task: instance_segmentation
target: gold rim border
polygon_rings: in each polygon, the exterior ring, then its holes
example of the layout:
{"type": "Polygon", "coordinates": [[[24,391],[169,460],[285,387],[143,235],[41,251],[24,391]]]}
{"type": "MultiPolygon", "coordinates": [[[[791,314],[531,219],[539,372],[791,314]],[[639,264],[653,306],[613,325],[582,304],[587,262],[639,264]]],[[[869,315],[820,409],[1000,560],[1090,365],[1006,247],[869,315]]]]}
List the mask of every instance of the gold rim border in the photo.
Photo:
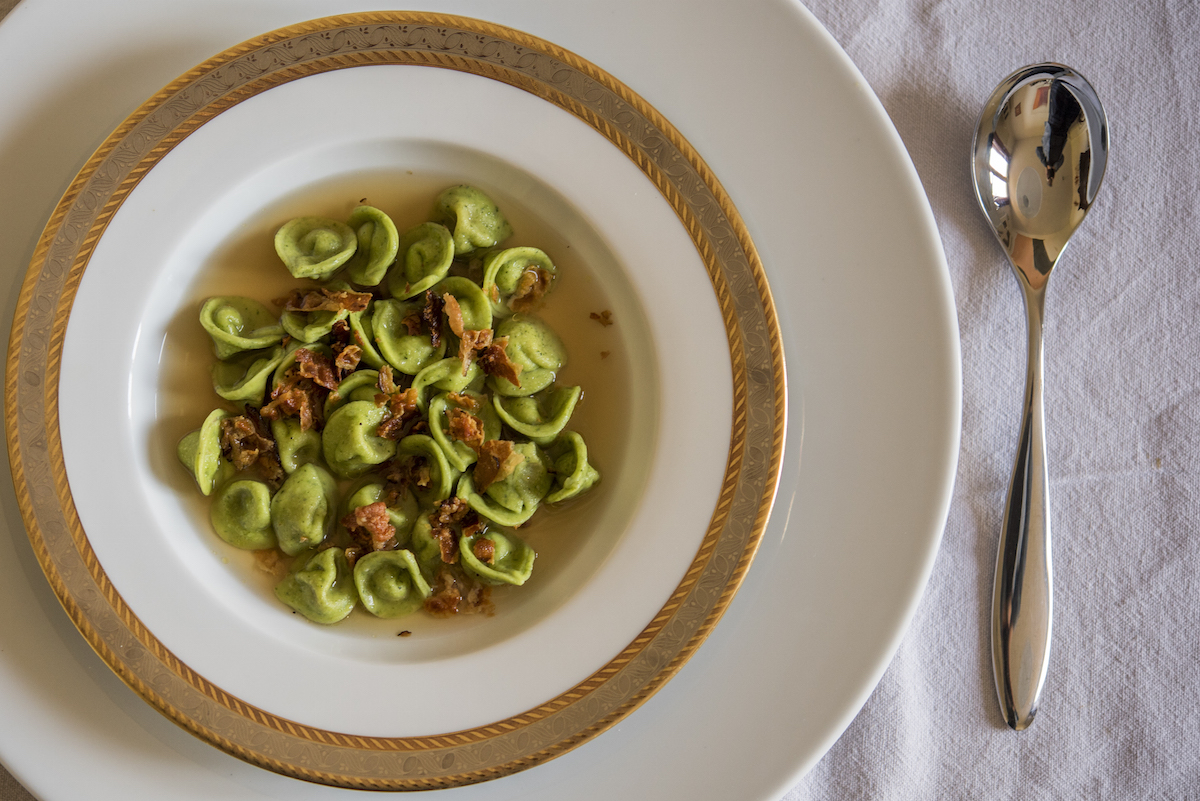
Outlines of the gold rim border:
{"type": "Polygon", "coordinates": [[[79,173],[56,208],[37,245],[19,297],[9,345],[5,387],[6,432],[16,494],[35,554],[63,607],[90,645],[126,684],[173,722],[236,757],[280,773],[313,782],[365,789],[408,790],[448,787],[488,780],[522,770],[571,750],[616,723],[643,703],[679,670],[713,629],[740,586],[761,539],[776,492],[786,423],[786,381],[777,317],[762,265],[744,223],[713,173],[681,134],[649,104],[606,72],[574,54],[531,35],[493,23],[449,15],[401,12],[355,14],[312,20],[261,35],[203,62],[150,98],[108,137],[79,173]],[[587,122],[635,162],[677,213],[699,251],[711,279],[726,326],[733,369],[734,401],[731,444],[721,492],[703,542],[685,577],[651,623],[620,655],[568,692],[514,718],[462,732],[419,738],[368,738],[325,731],[285,720],[243,702],[207,681],[169,652],[129,609],[98,563],[77,515],[67,481],[58,427],[58,379],[62,346],[74,296],[95,245],[126,196],[167,152],[208,120],[249,97],[291,80],[334,69],[384,63],[450,68],[495,79],[537,95],[587,122]],[[713,556],[742,483],[749,420],[747,381],[768,382],[773,407],[768,453],[756,455],[767,470],[757,485],[756,511],[745,542],[718,599],[672,657],[625,700],[580,729],[535,752],[501,760],[487,768],[418,779],[365,777],[338,770],[320,770],[245,747],[179,708],[144,680],[128,655],[114,652],[92,618],[96,599],[75,598],[66,583],[35,508],[23,453],[28,449],[48,454],[50,475],[71,543],[103,597],[132,635],[162,666],[219,706],[255,724],[312,744],[363,751],[405,753],[453,749],[513,732],[581,701],[618,674],[676,618],[713,556]],[[572,96],[516,70],[481,60],[417,50],[378,49],[307,60],[266,74],[225,93],[178,125],[141,159],[99,209],[68,270],[45,341],[45,377],[39,381],[35,370],[24,373],[21,356],[34,333],[27,325],[43,272],[63,269],[46,261],[67,215],[90,180],[142,121],[187,87],[239,57],[312,34],[336,35],[355,27],[381,24],[425,26],[498,39],[561,62],[615,95],[649,123],[680,154],[713,198],[747,262],[763,330],[757,332],[769,354],[770,376],[748,375],[745,336],[723,266],[693,209],[656,162],[612,124],[572,96]],[[44,412],[41,438],[22,437],[19,400],[22,375],[28,383],[40,383],[44,412]]]}

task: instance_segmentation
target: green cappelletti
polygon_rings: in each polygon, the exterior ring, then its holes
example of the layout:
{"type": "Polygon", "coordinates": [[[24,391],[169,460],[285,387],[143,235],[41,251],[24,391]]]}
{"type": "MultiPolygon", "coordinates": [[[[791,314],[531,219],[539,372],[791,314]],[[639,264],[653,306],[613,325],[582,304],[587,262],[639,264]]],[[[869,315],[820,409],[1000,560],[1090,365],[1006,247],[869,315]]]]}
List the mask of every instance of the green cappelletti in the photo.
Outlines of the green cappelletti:
{"type": "Polygon", "coordinates": [[[576,499],[601,481],[582,436],[569,426],[584,401],[584,388],[556,383],[569,354],[558,334],[537,314],[561,274],[550,256],[536,247],[506,244],[514,231],[497,204],[476,186],[456,185],[437,195],[427,220],[406,221],[400,228],[385,210],[361,201],[345,221],[316,216],[295,218],[280,226],[273,242],[283,267],[305,283],[271,309],[263,301],[236,295],[213,296],[201,305],[199,319],[213,345],[212,385],[221,402],[177,447],[177,456],[203,495],[210,496],[210,521],[215,535],[230,546],[264,555],[260,563],[283,570],[274,593],[284,607],[316,623],[330,625],[358,613],[390,620],[423,611],[435,617],[492,611],[491,588],[526,586],[533,578],[537,553],[519,532],[544,507],[576,499]]]}

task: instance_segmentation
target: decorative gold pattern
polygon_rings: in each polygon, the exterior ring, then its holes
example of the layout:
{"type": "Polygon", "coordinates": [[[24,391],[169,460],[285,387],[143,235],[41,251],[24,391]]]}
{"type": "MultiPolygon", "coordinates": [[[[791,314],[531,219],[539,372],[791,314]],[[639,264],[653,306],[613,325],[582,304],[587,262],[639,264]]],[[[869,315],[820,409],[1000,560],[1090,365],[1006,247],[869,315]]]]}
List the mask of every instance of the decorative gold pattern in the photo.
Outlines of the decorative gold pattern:
{"type": "Polygon", "coordinates": [[[179,725],[227,752],[265,768],[310,781],[361,789],[412,790],[440,788],[488,780],[534,766],[585,742],[634,710],[666,682],[699,647],[736,593],[758,546],[776,491],[786,420],[785,373],[777,321],[765,274],[742,221],[716,178],[682,136],[646,102],[606,73],[571,53],[521,32],[477,20],[434,14],[385,11],[316,20],[260,36],[210,59],[161,90],[125,121],[87,162],[55,210],[37,246],[16,309],[5,375],[6,428],[16,494],[37,559],[68,614],[92,647],[133,690],[179,725]],[[190,133],[231,106],[282,83],[335,69],[371,64],[397,64],[454,69],[492,78],[530,92],[576,115],[606,137],[641,169],[675,210],[707,267],[726,327],[732,360],[734,396],[730,449],[721,491],[707,533],[685,577],[651,623],[616,658],[569,691],[521,715],[478,728],[436,736],[404,738],[362,737],[304,726],[248,705],[197,674],[165,648],[129,609],[98,563],[74,509],[58,429],[58,379],[65,328],[80,279],[111,217],[149,169],[190,133]]]}

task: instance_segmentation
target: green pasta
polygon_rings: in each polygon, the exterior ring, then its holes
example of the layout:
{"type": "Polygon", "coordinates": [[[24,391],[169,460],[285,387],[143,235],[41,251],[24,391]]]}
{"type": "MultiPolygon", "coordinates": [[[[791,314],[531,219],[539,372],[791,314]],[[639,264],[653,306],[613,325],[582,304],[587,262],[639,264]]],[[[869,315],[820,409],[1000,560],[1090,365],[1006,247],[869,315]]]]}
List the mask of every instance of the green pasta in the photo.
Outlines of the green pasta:
{"type": "Polygon", "coordinates": [[[444,226],[428,221],[406,231],[399,240],[399,258],[388,275],[388,287],[393,297],[405,299],[420,295],[447,275],[455,257],[455,246],[451,232],[444,226]]]}
{"type": "Polygon", "coordinates": [[[491,585],[506,584],[521,586],[530,578],[536,554],[532,548],[517,536],[496,531],[487,531],[461,537],[459,542],[460,556],[466,570],[484,582],[491,585]],[[488,547],[480,548],[484,543],[488,547]],[[487,554],[486,559],[480,554],[487,554]]]}
{"type": "Polygon", "coordinates": [[[376,404],[372,401],[358,400],[346,404],[338,408],[327,421],[322,437],[322,451],[329,468],[338,476],[344,478],[354,478],[362,475],[391,458],[396,453],[397,447],[395,442],[380,435],[378,429],[387,414],[387,409],[376,404]]]}
{"type": "Polygon", "coordinates": [[[293,570],[275,587],[275,594],[281,601],[313,622],[324,624],[331,624],[341,621],[351,613],[358,602],[358,594],[355,587],[349,562],[343,549],[334,547],[304,555],[293,562],[293,570]]]}
{"type": "Polygon", "coordinates": [[[218,359],[225,359],[242,352],[268,348],[280,342],[284,334],[281,324],[261,302],[248,298],[236,296],[212,297],[204,303],[200,312],[201,324],[213,341],[214,351],[218,359]]]}
{"type": "Polygon", "coordinates": [[[252,550],[268,549],[278,545],[272,524],[270,488],[263,482],[255,479],[244,478],[227,482],[215,492],[210,510],[210,517],[215,531],[223,540],[237,548],[252,550]]]}
{"type": "Polygon", "coordinates": [[[490,379],[490,385],[497,394],[508,396],[528,396],[545,389],[554,383],[557,373],[566,362],[566,350],[559,338],[544,321],[530,315],[517,315],[504,320],[496,327],[496,338],[507,340],[506,351],[508,358],[520,368],[518,385],[503,377],[494,375],[490,379]]]}
{"type": "Polygon", "coordinates": [[[375,618],[393,619],[421,611],[437,616],[491,611],[491,588],[531,582],[537,553],[518,532],[543,506],[575,499],[601,481],[582,437],[569,426],[583,400],[583,388],[555,383],[568,358],[562,340],[536,313],[560,275],[547,253],[530,246],[500,247],[514,232],[495,202],[475,186],[449,187],[434,200],[430,217],[400,230],[387,212],[361,201],[345,222],[314,216],[291,219],[275,233],[275,252],[292,276],[310,282],[277,303],[278,315],[258,300],[235,295],[213,297],[202,303],[199,318],[218,358],[211,371],[213,390],[225,403],[177,443],[177,457],[210,502],[210,522],[219,539],[238,549],[264,552],[288,570],[274,588],[278,601],[313,622],[329,626],[360,607],[375,618]]]}
{"type": "Polygon", "coordinates": [[[223,478],[228,478],[233,472],[231,463],[223,457],[220,441],[221,422],[232,415],[224,409],[216,409],[208,415],[200,428],[185,435],[178,445],[177,454],[180,461],[192,474],[202,494],[207,496],[220,484],[223,478]]]}
{"type": "Polygon", "coordinates": [[[382,618],[392,618],[401,617],[419,609],[431,592],[431,588],[424,578],[415,557],[409,550],[375,551],[359,559],[354,566],[354,584],[364,607],[375,616],[382,618]]]}
{"type": "Polygon", "coordinates": [[[472,475],[463,475],[458,485],[457,494],[481,516],[502,526],[515,527],[526,523],[537,510],[540,503],[550,490],[553,480],[547,456],[534,442],[516,443],[513,450],[521,457],[515,468],[503,479],[493,482],[479,493],[472,475]]]}
{"type": "Polygon", "coordinates": [[[457,186],[446,189],[435,201],[435,212],[446,225],[453,228],[453,243],[456,256],[470,254],[477,249],[490,247],[507,239],[513,232],[507,220],[493,201],[479,189],[468,186],[457,186]]]}
{"type": "Polygon", "coordinates": [[[346,274],[348,279],[361,286],[378,286],[395,258],[399,247],[399,235],[391,218],[384,212],[371,206],[361,205],[353,211],[347,223],[356,232],[357,250],[346,264],[346,274]]]}
{"type": "Polygon", "coordinates": [[[271,519],[282,551],[286,554],[293,556],[305,550],[319,546],[331,531],[335,521],[337,486],[329,472],[315,463],[309,463],[301,466],[290,475],[271,499],[270,506],[271,519]]]}
{"type": "Polygon", "coordinates": [[[350,259],[357,249],[357,237],[353,229],[345,223],[318,217],[300,217],[289,222],[279,229],[274,240],[276,253],[294,277],[321,280],[328,278],[350,259]]]}
{"type": "Polygon", "coordinates": [[[283,347],[276,346],[268,351],[251,351],[234,357],[228,360],[216,362],[211,369],[214,388],[218,395],[228,401],[249,403],[256,406],[261,406],[269,381],[275,370],[283,360],[285,352],[283,347]]]}
{"type": "Polygon", "coordinates": [[[448,343],[444,338],[434,345],[429,333],[413,333],[407,321],[420,314],[424,305],[419,302],[405,302],[392,299],[376,301],[372,321],[374,338],[380,354],[393,369],[408,375],[417,375],[421,370],[444,358],[448,343]]]}
{"type": "Polygon", "coordinates": [[[531,247],[517,247],[491,252],[483,261],[483,275],[481,290],[489,300],[493,313],[498,316],[506,316],[516,311],[526,311],[540,299],[556,275],[557,269],[545,251],[531,247]]]}

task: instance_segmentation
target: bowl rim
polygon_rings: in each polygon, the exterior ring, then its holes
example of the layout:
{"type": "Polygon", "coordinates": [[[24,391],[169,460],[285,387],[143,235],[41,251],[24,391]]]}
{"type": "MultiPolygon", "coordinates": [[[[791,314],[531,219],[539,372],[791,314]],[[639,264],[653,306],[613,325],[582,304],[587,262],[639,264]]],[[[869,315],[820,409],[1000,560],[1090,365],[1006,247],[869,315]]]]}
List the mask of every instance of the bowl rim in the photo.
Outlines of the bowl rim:
{"type": "Polygon", "coordinates": [[[762,265],[737,210],[701,157],[661,114],[616,79],[565,49],[513,29],[460,16],[383,11],[324,18],[273,31],[229,49],[189,71],[148,100],[108,137],[71,183],[40,238],[18,299],[6,372],[6,431],[17,498],[37,559],[68,615],[90,645],[126,684],[170,720],[234,756],[268,769],[310,781],[366,789],[430,789],[478,782],[521,770],[566,752],[602,732],[637,708],[678,671],[716,625],[742,582],[767,523],[779,479],[787,417],[785,368],[778,322],[762,265]],[[523,715],[472,730],[431,737],[401,738],[359,737],[298,725],[241,702],[179,661],[130,610],[102,569],[82,527],[68,486],[58,423],[59,372],[67,319],[89,258],[113,215],[153,165],[190,133],[226,109],[274,86],[320,72],[370,64],[405,64],[452,69],[492,78],[532,93],[587,122],[636,164],[676,211],[708,270],[729,337],[734,392],[731,444],[716,509],[691,567],[654,620],[621,654],[576,687],[523,715]],[[515,753],[501,746],[519,735],[533,745],[515,753]],[[585,702],[621,684],[617,697],[600,704],[585,702]],[[666,664],[645,674],[649,652],[666,664]],[[232,711],[238,731],[219,719],[232,711]],[[640,675],[630,687],[613,679],[640,675]],[[151,136],[148,124],[170,120],[151,136]],[[264,737],[268,746],[249,745],[264,737]]]}

